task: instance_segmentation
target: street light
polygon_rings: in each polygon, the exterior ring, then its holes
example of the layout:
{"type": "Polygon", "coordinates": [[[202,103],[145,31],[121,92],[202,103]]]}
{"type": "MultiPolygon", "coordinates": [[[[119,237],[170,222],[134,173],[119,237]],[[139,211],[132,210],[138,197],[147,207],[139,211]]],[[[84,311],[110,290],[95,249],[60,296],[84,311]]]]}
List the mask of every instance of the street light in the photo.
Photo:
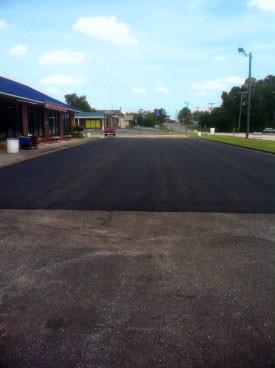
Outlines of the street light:
{"type": "Polygon", "coordinates": [[[252,53],[247,54],[243,48],[238,48],[238,52],[246,57],[249,57],[249,70],[248,89],[248,99],[247,112],[247,116],[246,135],[246,139],[248,139],[249,135],[250,120],[250,116],[251,98],[251,71],[252,57],[252,53]]]}

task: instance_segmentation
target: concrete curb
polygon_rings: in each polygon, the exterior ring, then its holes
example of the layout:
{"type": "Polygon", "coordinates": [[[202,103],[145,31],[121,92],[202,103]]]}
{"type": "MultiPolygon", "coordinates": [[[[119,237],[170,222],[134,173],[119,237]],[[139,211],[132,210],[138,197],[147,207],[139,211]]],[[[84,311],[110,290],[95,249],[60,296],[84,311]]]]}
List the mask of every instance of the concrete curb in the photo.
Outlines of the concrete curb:
{"type": "Polygon", "coordinates": [[[188,138],[198,139],[202,139],[204,141],[212,142],[216,143],[223,144],[240,148],[242,148],[246,149],[263,153],[267,153],[270,154],[275,155],[275,152],[273,152],[265,150],[249,147],[239,145],[235,144],[228,143],[226,142],[222,142],[209,139],[200,138],[196,137],[190,137],[188,138]]]}

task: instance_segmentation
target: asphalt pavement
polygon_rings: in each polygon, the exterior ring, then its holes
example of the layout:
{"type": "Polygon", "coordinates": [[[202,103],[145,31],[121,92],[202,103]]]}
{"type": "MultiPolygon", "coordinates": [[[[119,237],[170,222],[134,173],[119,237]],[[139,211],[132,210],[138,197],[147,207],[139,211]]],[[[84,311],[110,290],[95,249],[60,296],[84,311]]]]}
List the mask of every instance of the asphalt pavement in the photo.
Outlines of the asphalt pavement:
{"type": "Polygon", "coordinates": [[[4,194],[0,199],[0,209],[53,209],[127,211],[181,211],[251,213],[275,213],[275,156],[240,148],[197,139],[140,139],[119,138],[115,137],[92,142],[5,167],[0,169],[0,192],[4,194]]]}
{"type": "Polygon", "coordinates": [[[0,368],[7,368],[262,368],[275,367],[274,345],[272,339],[274,312],[275,178],[275,156],[268,154],[197,139],[135,138],[110,137],[50,153],[0,168],[0,368]]]}

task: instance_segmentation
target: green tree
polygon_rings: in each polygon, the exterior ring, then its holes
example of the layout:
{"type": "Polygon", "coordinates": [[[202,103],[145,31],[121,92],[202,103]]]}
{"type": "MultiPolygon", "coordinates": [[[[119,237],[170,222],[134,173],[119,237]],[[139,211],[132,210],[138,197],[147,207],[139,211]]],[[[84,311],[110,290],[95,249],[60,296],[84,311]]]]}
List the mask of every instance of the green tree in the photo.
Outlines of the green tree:
{"type": "Polygon", "coordinates": [[[162,125],[168,118],[168,116],[165,109],[161,108],[160,110],[161,110],[160,116],[156,116],[154,112],[146,111],[148,112],[146,112],[142,110],[138,113],[134,114],[133,121],[134,125],[136,125],[148,127],[153,127],[156,125],[162,125]]]}
{"type": "Polygon", "coordinates": [[[182,124],[187,124],[191,121],[192,117],[192,114],[190,109],[186,107],[182,108],[179,112],[177,117],[179,122],[182,124]]]}
{"type": "Polygon", "coordinates": [[[83,112],[88,112],[95,111],[95,109],[90,106],[87,100],[85,95],[79,96],[78,97],[76,93],[71,93],[73,94],[68,94],[64,96],[65,98],[66,103],[76,108],[77,108],[83,112]]]}

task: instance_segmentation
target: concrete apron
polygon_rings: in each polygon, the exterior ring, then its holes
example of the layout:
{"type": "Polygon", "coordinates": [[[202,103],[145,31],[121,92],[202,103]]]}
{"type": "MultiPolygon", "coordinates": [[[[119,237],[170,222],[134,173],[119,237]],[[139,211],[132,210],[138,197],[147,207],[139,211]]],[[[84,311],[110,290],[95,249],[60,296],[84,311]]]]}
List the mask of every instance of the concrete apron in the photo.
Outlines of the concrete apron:
{"type": "Polygon", "coordinates": [[[274,279],[274,265],[271,260],[275,243],[275,215],[206,213],[173,213],[37,210],[0,210],[1,235],[0,240],[0,267],[2,271],[0,301],[1,312],[0,331],[1,367],[67,367],[71,366],[110,367],[232,367],[273,366],[271,333],[272,325],[272,283],[274,279]]]}

